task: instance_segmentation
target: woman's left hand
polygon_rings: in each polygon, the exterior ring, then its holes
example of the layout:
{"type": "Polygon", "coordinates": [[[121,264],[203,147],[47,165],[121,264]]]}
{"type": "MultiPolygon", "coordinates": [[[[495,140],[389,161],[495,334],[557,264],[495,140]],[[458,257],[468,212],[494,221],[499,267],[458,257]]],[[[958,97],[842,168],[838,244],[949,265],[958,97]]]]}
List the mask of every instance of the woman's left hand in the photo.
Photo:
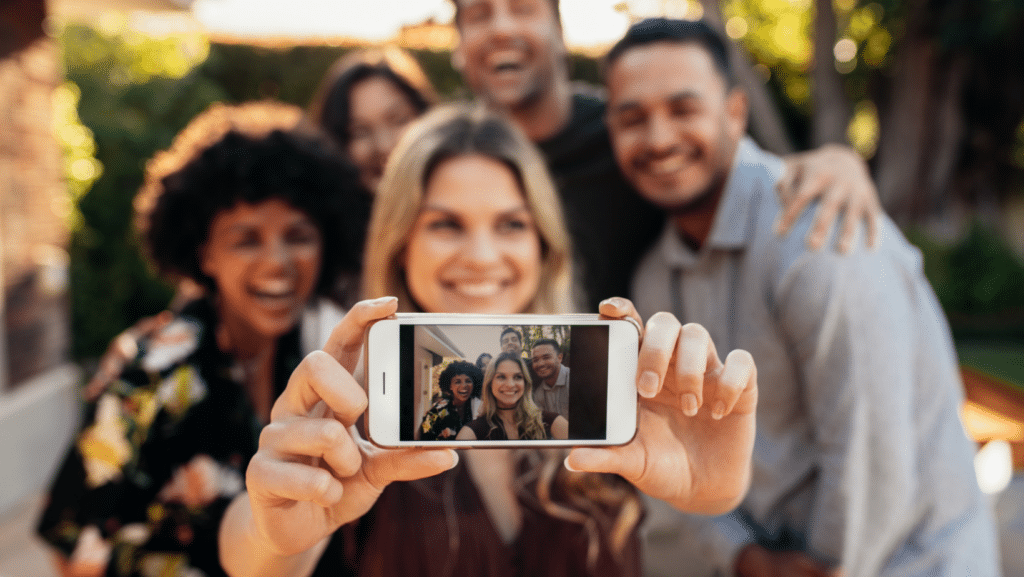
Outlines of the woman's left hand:
{"type": "MultiPolygon", "coordinates": [[[[709,515],[727,512],[739,504],[749,485],[757,399],[756,367],[750,354],[740,350],[731,352],[723,365],[708,332],[702,326],[692,323],[684,326],[670,313],[657,313],[649,319],[643,332],[638,362],[638,390],[640,397],[637,435],[630,443],[619,447],[574,449],[565,462],[571,470],[617,473],[646,493],[668,502],[681,511],[709,515]]],[[[607,318],[639,317],[630,301],[613,297],[601,303],[600,312],[607,318]]]]}
{"type": "Polygon", "coordinates": [[[816,149],[786,157],[786,170],[776,187],[783,208],[777,223],[777,234],[785,235],[811,201],[819,200],[812,227],[807,233],[806,244],[812,250],[822,249],[833,227],[841,220],[842,226],[836,242],[836,249],[844,255],[853,249],[861,221],[867,226],[867,247],[877,248],[880,222],[883,213],[878,193],[865,162],[855,150],[847,146],[835,144],[826,144],[816,149]]]}

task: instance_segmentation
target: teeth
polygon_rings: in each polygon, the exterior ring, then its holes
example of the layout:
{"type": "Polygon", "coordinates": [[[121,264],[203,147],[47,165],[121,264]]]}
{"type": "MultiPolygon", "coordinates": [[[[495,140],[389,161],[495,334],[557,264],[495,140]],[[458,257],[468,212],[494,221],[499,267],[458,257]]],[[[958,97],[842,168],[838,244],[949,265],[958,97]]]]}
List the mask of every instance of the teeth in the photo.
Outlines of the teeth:
{"type": "Polygon", "coordinates": [[[489,297],[498,294],[502,287],[501,283],[494,281],[487,281],[476,283],[457,283],[455,286],[456,290],[470,297],[477,298],[489,297]]]}
{"type": "Polygon", "coordinates": [[[671,174],[680,170],[685,166],[686,161],[682,155],[673,155],[663,159],[648,161],[647,166],[647,171],[655,175],[671,174]]]}
{"type": "Polygon", "coordinates": [[[259,286],[253,287],[254,292],[262,295],[271,296],[285,296],[290,294],[292,290],[292,283],[285,279],[272,279],[259,282],[259,286]]]}
{"type": "Polygon", "coordinates": [[[279,283],[264,283],[258,288],[252,288],[251,293],[257,302],[266,307],[275,308],[290,307],[294,299],[294,294],[289,287],[282,287],[279,283]],[[285,288],[285,290],[279,290],[285,288]]]}
{"type": "Polygon", "coordinates": [[[494,69],[501,70],[512,68],[519,68],[522,57],[518,51],[503,50],[491,53],[488,58],[488,65],[494,69]]]}

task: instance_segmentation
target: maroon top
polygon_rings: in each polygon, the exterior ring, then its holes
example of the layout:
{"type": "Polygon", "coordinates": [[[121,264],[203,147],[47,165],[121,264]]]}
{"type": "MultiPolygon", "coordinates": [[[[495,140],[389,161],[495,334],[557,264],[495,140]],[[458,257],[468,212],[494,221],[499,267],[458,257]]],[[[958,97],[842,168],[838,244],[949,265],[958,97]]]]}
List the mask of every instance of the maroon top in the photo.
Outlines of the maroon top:
{"type": "MultiPolygon", "coordinates": [[[[622,551],[614,555],[606,539],[601,538],[598,559],[587,566],[588,532],[582,525],[550,516],[536,499],[533,485],[524,488],[519,499],[524,515],[523,527],[515,543],[503,544],[464,465],[459,465],[450,471],[421,481],[393,483],[387,487],[370,512],[358,521],[337,531],[313,575],[373,577],[512,577],[521,576],[640,577],[640,538],[635,526],[622,551]]],[[[615,491],[636,491],[633,487],[617,476],[601,475],[594,481],[607,485],[615,491]]],[[[552,488],[551,500],[561,503],[568,502],[557,479],[552,488]]],[[[603,534],[611,528],[598,523],[603,534]]],[[[618,511],[604,511],[613,518],[618,511]]]]}
{"type": "MultiPolygon", "coordinates": [[[[486,416],[481,416],[466,424],[474,433],[477,440],[508,440],[505,430],[500,424],[487,422],[486,416]]],[[[560,415],[556,412],[542,411],[542,420],[545,438],[552,439],[551,429],[553,422],[560,415]]],[[[521,425],[519,428],[519,436],[521,440],[525,432],[521,425]]]]}

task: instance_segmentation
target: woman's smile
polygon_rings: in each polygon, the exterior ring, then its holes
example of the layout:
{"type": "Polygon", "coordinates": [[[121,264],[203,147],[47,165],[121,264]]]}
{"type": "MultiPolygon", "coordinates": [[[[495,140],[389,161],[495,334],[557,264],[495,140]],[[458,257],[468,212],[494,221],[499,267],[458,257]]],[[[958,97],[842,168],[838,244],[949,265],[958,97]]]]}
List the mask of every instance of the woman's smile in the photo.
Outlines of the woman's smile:
{"type": "Polygon", "coordinates": [[[472,378],[467,375],[455,375],[451,380],[450,388],[454,402],[457,406],[461,406],[470,398],[473,388],[473,383],[472,378]]]}
{"type": "Polygon", "coordinates": [[[510,360],[504,360],[496,369],[491,388],[499,409],[510,409],[515,407],[522,398],[525,387],[525,381],[523,373],[518,363],[510,360]]]}
{"type": "Polygon", "coordinates": [[[273,198],[254,204],[240,203],[217,214],[211,223],[209,236],[201,251],[202,271],[215,280],[222,318],[226,325],[238,327],[240,334],[236,338],[254,335],[276,338],[288,332],[298,320],[303,308],[315,289],[320,269],[322,253],[322,238],[319,230],[311,218],[282,199],[273,198]]]}
{"type": "Polygon", "coordinates": [[[515,175],[505,164],[489,157],[475,154],[448,158],[435,168],[427,183],[423,205],[415,223],[405,254],[405,269],[409,292],[424,311],[492,313],[514,313],[524,311],[534,299],[540,283],[541,249],[539,234],[515,175]]]}

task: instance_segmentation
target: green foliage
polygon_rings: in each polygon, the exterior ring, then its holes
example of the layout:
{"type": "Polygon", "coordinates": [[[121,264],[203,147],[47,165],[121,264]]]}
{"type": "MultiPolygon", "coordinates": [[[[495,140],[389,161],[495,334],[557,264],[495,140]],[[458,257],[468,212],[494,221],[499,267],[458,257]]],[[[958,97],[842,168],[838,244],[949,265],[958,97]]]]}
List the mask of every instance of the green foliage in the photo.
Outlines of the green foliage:
{"type": "Polygon", "coordinates": [[[52,131],[61,149],[66,188],[68,193],[65,209],[68,230],[79,230],[83,225],[81,213],[77,210],[77,204],[101,174],[103,169],[102,164],[95,158],[96,144],[92,131],[82,123],[77,111],[81,93],[77,86],[71,82],[65,82],[54,91],[52,98],[52,131]]]}
{"type": "Polygon", "coordinates": [[[923,251],[925,272],[957,334],[973,338],[983,338],[990,336],[1024,339],[1024,264],[1005,243],[997,231],[975,222],[961,242],[951,246],[940,243],[919,232],[908,232],[908,238],[923,251]]]}
{"type": "Polygon", "coordinates": [[[222,90],[190,71],[207,56],[208,44],[202,36],[151,37],[129,29],[123,18],[105,17],[98,28],[72,24],[59,31],[65,75],[70,84],[62,98],[78,98],[78,111],[83,127],[76,131],[72,118],[65,113],[65,129],[79,148],[64,146],[72,197],[77,203],[78,218],[73,221],[70,244],[73,351],[76,358],[93,357],[103,351],[111,338],[140,317],[164,309],[173,291],[154,277],[142,257],[132,229],[132,200],[142,181],[144,161],[170,144],[172,138],[193,116],[224,96],[222,90]],[[83,170],[77,175],[73,167],[82,166],[83,152],[94,148],[93,175],[83,170]]]}

